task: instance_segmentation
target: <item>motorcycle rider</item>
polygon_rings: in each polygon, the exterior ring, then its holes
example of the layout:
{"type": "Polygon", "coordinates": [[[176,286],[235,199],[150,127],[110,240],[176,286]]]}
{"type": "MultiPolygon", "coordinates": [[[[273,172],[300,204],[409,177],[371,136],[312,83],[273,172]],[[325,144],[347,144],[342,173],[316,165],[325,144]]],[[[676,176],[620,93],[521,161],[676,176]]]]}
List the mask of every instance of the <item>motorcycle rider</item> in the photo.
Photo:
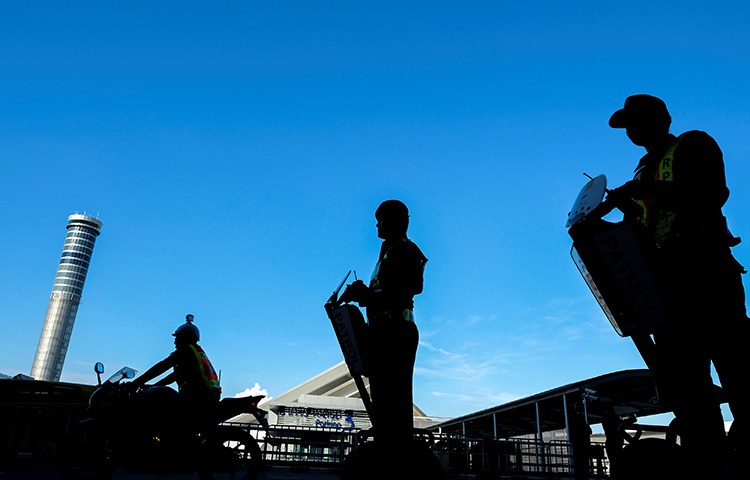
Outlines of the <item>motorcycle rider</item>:
{"type": "MultiPolygon", "coordinates": [[[[179,326],[173,333],[175,349],[171,354],[148,369],[142,375],[131,382],[131,388],[136,389],[144,387],[146,383],[172,369],[170,373],[153,385],[164,387],[177,382],[178,394],[174,403],[167,408],[168,416],[176,420],[170,427],[180,430],[197,431],[216,422],[221,391],[218,375],[205,352],[198,344],[200,337],[199,329],[193,324],[194,318],[193,314],[187,314],[185,323],[179,326]]],[[[168,420],[162,417],[161,421],[168,420]]]]}

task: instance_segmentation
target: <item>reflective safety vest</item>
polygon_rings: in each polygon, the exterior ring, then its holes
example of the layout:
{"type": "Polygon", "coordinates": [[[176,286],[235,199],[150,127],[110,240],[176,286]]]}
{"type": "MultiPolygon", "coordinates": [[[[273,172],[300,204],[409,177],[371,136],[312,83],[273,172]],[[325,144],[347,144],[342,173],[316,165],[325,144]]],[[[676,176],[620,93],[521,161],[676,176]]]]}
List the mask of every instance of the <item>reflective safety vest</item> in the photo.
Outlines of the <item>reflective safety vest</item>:
{"type": "Polygon", "coordinates": [[[191,344],[189,346],[201,368],[201,376],[208,390],[220,394],[221,390],[219,379],[217,374],[214,368],[203,349],[199,345],[191,344]]]}
{"type": "MultiPolygon", "coordinates": [[[[641,213],[637,216],[637,220],[643,224],[650,233],[657,247],[661,247],[668,238],[675,220],[676,213],[657,203],[653,197],[648,197],[642,200],[634,200],[641,208],[641,213]]],[[[644,178],[644,168],[639,169],[636,173],[634,178],[640,182],[651,183],[662,181],[670,182],[674,181],[673,167],[674,153],[683,136],[679,136],[661,158],[651,178],[644,178]]]]}

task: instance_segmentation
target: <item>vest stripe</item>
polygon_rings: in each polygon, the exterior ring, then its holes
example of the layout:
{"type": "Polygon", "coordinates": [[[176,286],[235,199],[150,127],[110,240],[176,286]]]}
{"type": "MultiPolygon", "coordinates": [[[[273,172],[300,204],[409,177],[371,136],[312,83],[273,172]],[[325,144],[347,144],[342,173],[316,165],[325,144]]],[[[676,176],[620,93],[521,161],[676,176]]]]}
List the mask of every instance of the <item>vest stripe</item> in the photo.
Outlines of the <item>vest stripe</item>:
{"type": "MultiPolygon", "coordinates": [[[[657,247],[661,247],[668,238],[675,220],[676,213],[663,207],[654,201],[654,197],[648,197],[642,200],[635,200],[637,204],[641,207],[642,212],[637,218],[650,232],[657,247]]],[[[674,181],[673,164],[675,150],[683,137],[679,136],[676,140],[665,153],[660,160],[654,172],[652,179],[646,179],[643,175],[643,168],[636,172],[635,179],[642,182],[653,183],[660,181],[670,182],[674,181]]]]}

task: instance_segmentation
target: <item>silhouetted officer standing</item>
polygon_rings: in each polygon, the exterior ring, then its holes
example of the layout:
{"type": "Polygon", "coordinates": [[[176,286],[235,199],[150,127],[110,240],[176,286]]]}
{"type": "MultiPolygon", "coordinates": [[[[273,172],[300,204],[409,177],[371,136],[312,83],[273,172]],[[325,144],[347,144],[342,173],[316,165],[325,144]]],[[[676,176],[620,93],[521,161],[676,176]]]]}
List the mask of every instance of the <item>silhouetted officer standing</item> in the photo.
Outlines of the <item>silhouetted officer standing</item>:
{"type": "Polygon", "coordinates": [[[731,437],[738,441],[735,446],[743,449],[738,458],[748,454],[739,444],[747,442],[750,398],[744,385],[750,366],[746,349],[749,329],[741,274],[746,272],[729,250],[740,241],[730,234],[722,209],[729,196],[722,152],[715,140],[704,131],[692,130],[677,136],[670,133],[671,118],[664,101],[651,95],[640,94],[627,97],[623,107],[611,116],[608,124],[613,128],[624,128],[629,139],[646,150],[635,171],[634,179],[608,193],[608,197],[625,215],[625,219],[645,233],[648,249],[654,252],[652,272],[657,282],[666,312],[664,322],[654,330],[657,365],[655,373],[662,397],[673,407],[682,444],[698,476],[717,473],[728,452],[723,419],[711,374],[712,361],[728,400],[734,419],[731,437]]]}
{"type": "Polygon", "coordinates": [[[416,244],[407,238],[409,215],[406,205],[398,200],[385,200],[377,209],[375,214],[378,237],[383,239],[378,259],[368,287],[360,279],[349,285],[341,298],[354,301],[365,307],[368,321],[368,350],[367,365],[374,415],[374,435],[377,443],[391,445],[395,450],[413,440],[413,373],[418,343],[418,330],[413,316],[414,296],[423,291],[423,273],[427,259],[416,244]]]}

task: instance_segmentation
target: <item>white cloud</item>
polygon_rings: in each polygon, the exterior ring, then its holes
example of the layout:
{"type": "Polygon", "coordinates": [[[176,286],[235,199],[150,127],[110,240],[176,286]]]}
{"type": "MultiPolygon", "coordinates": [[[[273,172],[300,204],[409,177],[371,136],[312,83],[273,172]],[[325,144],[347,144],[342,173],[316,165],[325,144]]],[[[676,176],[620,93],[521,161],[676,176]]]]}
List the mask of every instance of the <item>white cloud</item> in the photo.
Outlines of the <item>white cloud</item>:
{"type": "Polygon", "coordinates": [[[262,395],[268,399],[268,394],[267,390],[260,387],[259,383],[256,382],[251,388],[247,388],[243,391],[234,395],[235,398],[253,396],[262,395]]]}
{"type": "Polygon", "coordinates": [[[441,378],[461,382],[479,382],[496,374],[499,369],[507,364],[507,359],[498,354],[478,355],[470,347],[468,354],[451,352],[445,349],[439,348],[429,343],[420,343],[426,350],[425,355],[415,369],[415,374],[425,377],[441,378]]]}

